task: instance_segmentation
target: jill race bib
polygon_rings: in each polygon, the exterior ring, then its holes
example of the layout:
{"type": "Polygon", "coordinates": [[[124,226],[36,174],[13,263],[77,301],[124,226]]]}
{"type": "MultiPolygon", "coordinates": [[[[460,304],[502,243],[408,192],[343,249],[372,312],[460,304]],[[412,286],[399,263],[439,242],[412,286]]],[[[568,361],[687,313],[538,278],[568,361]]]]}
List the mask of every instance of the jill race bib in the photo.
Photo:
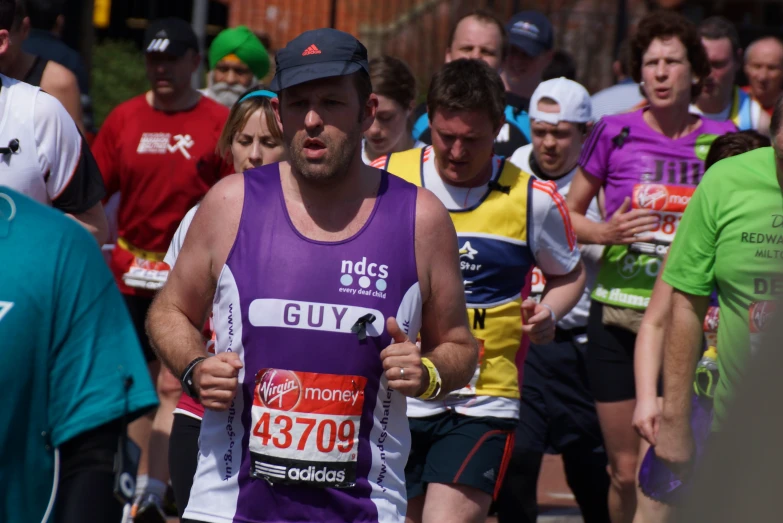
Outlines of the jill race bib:
{"type": "Polygon", "coordinates": [[[367,378],[358,376],[323,374],[276,369],[262,369],[257,373],[252,405],[252,429],[249,440],[251,460],[250,475],[274,483],[319,487],[346,488],[355,485],[361,415],[367,378]]]}
{"type": "Polygon", "coordinates": [[[660,184],[636,184],[633,189],[632,208],[637,209],[651,210],[658,219],[657,228],[650,232],[653,236],[653,242],[639,242],[631,245],[630,252],[665,257],[669,247],[673,240],[685,209],[695,191],[695,187],[671,186],[660,184]]]}

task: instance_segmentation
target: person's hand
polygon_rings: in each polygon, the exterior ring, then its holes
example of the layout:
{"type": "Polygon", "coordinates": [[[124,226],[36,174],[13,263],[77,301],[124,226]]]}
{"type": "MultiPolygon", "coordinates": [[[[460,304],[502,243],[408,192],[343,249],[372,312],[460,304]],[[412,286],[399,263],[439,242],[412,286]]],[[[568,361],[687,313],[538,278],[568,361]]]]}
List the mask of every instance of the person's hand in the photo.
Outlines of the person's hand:
{"type": "Polygon", "coordinates": [[[395,318],[389,317],[386,323],[387,330],[392,337],[393,343],[383,350],[380,355],[389,387],[408,397],[416,397],[424,393],[429,385],[429,374],[422,365],[419,347],[408,338],[398,325],[395,318]]]}
{"type": "Polygon", "coordinates": [[[601,244],[606,245],[621,245],[639,242],[651,242],[655,236],[651,234],[640,234],[655,230],[659,225],[659,218],[653,211],[644,209],[629,209],[631,202],[630,198],[626,197],[621,205],[609,220],[602,225],[603,229],[601,244]]]}
{"type": "Polygon", "coordinates": [[[539,345],[547,344],[554,340],[556,323],[552,318],[553,314],[549,308],[538,303],[531,299],[526,299],[521,306],[523,317],[523,333],[527,335],[532,343],[539,345]]]}
{"type": "Polygon", "coordinates": [[[657,457],[668,465],[670,469],[683,479],[690,474],[695,448],[691,427],[688,419],[683,416],[673,418],[662,414],[656,440],[655,451],[657,457]]]}
{"type": "Polygon", "coordinates": [[[238,354],[231,352],[223,352],[207,358],[197,365],[193,372],[194,384],[200,401],[205,408],[217,411],[224,411],[229,408],[238,390],[238,374],[243,365],[238,354]]]}
{"type": "Polygon", "coordinates": [[[639,435],[649,443],[654,446],[656,445],[657,436],[660,424],[661,414],[661,410],[656,397],[651,399],[637,399],[637,401],[632,420],[632,424],[639,435]]]}

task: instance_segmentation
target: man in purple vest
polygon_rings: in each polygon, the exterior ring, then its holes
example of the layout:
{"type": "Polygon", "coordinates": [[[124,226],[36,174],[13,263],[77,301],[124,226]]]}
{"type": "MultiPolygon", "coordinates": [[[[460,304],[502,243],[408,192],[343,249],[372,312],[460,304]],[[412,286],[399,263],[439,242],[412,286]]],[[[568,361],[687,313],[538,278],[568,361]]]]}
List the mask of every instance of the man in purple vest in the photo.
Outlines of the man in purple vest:
{"type": "Polygon", "coordinates": [[[273,102],[283,131],[290,163],[274,164],[225,178],[207,194],[190,228],[176,265],[148,315],[148,331],[159,356],[182,381],[185,391],[199,398],[207,409],[202,426],[198,467],[184,521],[302,522],[349,521],[381,523],[403,521],[406,511],[404,469],[410,446],[405,397],[438,398],[468,383],[477,365],[478,347],[468,328],[455,231],[447,211],[435,196],[385,172],[362,164],[360,139],[372,124],[378,102],[370,86],[366,48],[349,34],[330,29],[304,32],[278,53],[276,75],[270,87],[280,95],[273,102]],[[199,332],[211,308],[216,339],[216,355],[208,358],[199,332]]]}

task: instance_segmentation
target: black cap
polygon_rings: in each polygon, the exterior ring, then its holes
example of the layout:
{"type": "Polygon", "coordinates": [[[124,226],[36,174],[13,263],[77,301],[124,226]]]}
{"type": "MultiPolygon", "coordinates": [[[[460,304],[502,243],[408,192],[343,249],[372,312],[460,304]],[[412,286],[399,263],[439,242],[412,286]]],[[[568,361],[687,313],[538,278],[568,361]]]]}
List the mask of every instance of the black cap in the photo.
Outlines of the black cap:
{"type": "Polygon", "coordinates": [[[363,70],[369,75],[369,68],[367,50],[363,44],[350,34],[330,28],[323,28],[302,33],[276,53],[276,72],[269,88],[276,92],[303,83],[323,78],[347,75],[363,70]]]}
{"type": "Polygon", "coordinates": [[[144,42],[144,48],[146,53],[158,52],[163,52],[177,56],[183,56],[189,48],[197,52],[199,51],[198,41],[195,33],[189,23],[182,19],[173,17],[156,20],[150,23],[145,33],[144,42]]]}
{"type": "Polygon", "coordinates": [[[552,25],[545,15],[536,11],[524,11],[513,16],[506,26],[509,44],[522,50],[528,55],[532,57],[536,57],[547,51],[552,50],[554,43],[554,37],[552,25]]]}

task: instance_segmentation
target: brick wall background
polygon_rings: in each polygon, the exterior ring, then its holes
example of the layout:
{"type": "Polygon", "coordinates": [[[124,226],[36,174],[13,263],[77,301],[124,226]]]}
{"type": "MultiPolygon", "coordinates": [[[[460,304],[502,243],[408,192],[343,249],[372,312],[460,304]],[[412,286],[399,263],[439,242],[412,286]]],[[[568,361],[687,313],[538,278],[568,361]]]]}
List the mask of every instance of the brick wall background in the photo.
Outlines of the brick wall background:
{"type": "MultiPolygon", "coordinates": [[[[548,15],[555,28],[556,46],[571,53],[576,59],[578,80],[592,92],[613,84],[611,69],[617,33],[618,0],[221,0],[229,5],[229,26],[243,24],[268,34],[274,47],[279,47],[304,30],[331,26],[354,34],[367,46],[371,57],[386,53],[407,61],[420,83],[420,93],[425,89],[431,75],[442,63],[450,29],[462,14],[479,7],[493,11],[505,21],[514,13],[529,9],[536,9],[548,15]]],[[[775,13],[783,13],[783,0],[689,0],[683,3],[686,14],[697,21],[710,14],[723,14],[736,21],[741,28],[769,24],[775,19],[775,13]]],[[[632,27],[647,11],[653,0],[625,0],[627,24],[632,27]]],[[[683,4],[682,0],[656,0],[660,5],[673,6],[683,4]]]]}

